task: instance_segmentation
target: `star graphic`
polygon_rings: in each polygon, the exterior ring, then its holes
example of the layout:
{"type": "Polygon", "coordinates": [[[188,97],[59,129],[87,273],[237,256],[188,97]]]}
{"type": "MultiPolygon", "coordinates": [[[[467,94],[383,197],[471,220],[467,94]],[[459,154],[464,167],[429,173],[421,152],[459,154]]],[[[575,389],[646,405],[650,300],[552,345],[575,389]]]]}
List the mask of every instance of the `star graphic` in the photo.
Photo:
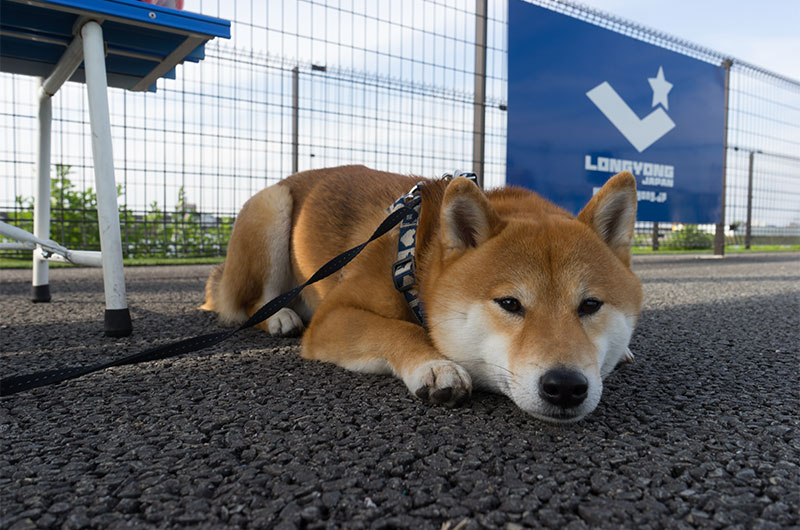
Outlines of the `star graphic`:
{"type": "Polygon", "coordinates": [[[653,95],[652,106],[654,107],[659,103],[663,105],[665,109],[668,109],[668,101],[667,96],[673,86],[673,84],[666,81],[664,77],[663,68],[660,66],[656,77],[652,78],[648,78],[649,83],[653,91],[653,95]]]}

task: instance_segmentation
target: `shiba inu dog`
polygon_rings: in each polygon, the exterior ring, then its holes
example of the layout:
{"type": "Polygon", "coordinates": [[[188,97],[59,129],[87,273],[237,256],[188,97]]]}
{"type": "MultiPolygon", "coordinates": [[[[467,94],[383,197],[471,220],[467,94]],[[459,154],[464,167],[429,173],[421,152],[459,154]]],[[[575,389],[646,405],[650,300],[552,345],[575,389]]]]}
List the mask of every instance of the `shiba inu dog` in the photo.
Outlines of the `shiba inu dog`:
{"type": "Polygon", "coordinates": [[[551,422],[576,421],[595,409],[601,397],[603,380],[619,362],[632,358],[627,347],[643,302],[640,282],[630,269],[630,249],[637,207],[635,178],[627,171],[611,178],[576,217],[530,191],[519,188],[503,188],[484,192],[466,178],[427,180],[372,170],[359,165],[301,172],[259,192],[246,202],[235,222],[225,262],[212,271],[207,283],[204,309],[216,311],[224,324],[239,324],[269,300],[305,280],[332,257],[365,241],[387,215],[386,208],[414,186],[422,201],[413,237],[396,229],[377,239],[337,274],[307,288],[291,307],[282,309],[259,326],[272,335],[302,335],[302,357],[330,362],[353,371],[394,374],[418,397],[451,406],[466,399],[474,386],[505,394],[527,413],[551,422]],[[398,265],[411,270],[413,285],[396,285],[398,265]],[[406,239],[415,239],[413,249],[398,260],[398,249],[406,239]],[[417,294],[422,316],[408,303],[407,290],[417,294]]]}

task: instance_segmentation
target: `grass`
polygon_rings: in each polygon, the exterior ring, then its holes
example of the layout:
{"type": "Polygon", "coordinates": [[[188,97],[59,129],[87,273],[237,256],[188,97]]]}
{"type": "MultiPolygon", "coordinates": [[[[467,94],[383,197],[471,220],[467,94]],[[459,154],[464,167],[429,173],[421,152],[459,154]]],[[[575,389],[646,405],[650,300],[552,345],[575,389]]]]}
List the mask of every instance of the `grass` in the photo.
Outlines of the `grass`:
{"type": "MultiPolygon", "coordinates": [[[[216,264],[224,261],[224,257],[173,258],[149,257],[145,258],[127,258],[123,260],[125,266],[144,266],[167,265],[183,265],[216,264]]],[[[0,269],[28,269],[32,268],[32,259],[20,259],[0,258],[0,269]]],[[[57,262],[50,262],[50,267],[54,268],[69,267],[74,267],[74,265],[57,262]]]]}
{"type": "MultiPolygon", "coordinates": [[[[746,249],[743,245],[727,245],[725,248],[725,253],[736,254],[756,253],[767,252],[793,252],[800,251],[800,245],[752,245],[750,249],[746,249]]],[[[656,255],[679,254],[712,254],[714,249],[675,249],[665,248],[655,251],[648,247],[632,247],[632,254],[637,255],[656,255]]]]}
{"type": "MultiPolygon", "coordinates": [[[[163,257],[129,258],[123,260],[125,266],[185,265],[212,264],[223,263],[224,257],[218,257],[173,258],[163,257]]],[[[743,245],[727,245],[724,251],[729,254],[738,254],[768,252],[795,252],[800,251],[800,245],[754,245],[749,249],[745,249],[743,245]]],[[[637,255],[705,254],[712,254],[714,249],[673,249],[667,248],[656,251],[646,247],[632,247],[632,254],[637,255]]],[[[24,259],[0,258],[0,269],[30,269],[32,265],[30,258],[24,259]]],[[[57,262],[50,262],[50,267],[54,268],[69,267],[75,267],[73,265],[57,262]]]]}

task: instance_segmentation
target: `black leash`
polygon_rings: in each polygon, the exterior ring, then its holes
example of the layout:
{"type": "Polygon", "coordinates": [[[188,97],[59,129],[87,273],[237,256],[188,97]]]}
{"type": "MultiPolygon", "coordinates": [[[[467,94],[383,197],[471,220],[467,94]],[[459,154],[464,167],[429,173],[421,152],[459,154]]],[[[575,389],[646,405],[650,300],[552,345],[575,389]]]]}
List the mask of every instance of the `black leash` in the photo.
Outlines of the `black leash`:
{"type": "Polygon", "coordinates": [[[0,380],[0,396],[6,396],[39,387],[58,383],[111,367],[127,365],[163,359],[196,351],[218,344],[239,331],[253,326],[265,320],[287,305],[306,287],[329,276],[342,268],[359,254],[366,245],[385,234],[395,226],[418,205],[421,199],[417,196],[398,209],[393,211],[381,224],[367,241],[337,256],[326,263],[304,283],[276,297],[263,306],[238,328],[199,336],[159,346],[116,360],[89,366],[65,368],[9,377],[0,380]]]}

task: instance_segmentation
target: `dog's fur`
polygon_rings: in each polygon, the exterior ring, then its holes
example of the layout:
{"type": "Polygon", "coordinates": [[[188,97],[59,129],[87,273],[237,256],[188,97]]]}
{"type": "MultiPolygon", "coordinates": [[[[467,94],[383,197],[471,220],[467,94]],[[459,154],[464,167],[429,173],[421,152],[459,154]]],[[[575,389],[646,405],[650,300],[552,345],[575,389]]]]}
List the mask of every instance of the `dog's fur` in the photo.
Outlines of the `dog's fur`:
{"type": "MultiPolygon", "coordinates": [[[[467,179],[424,180],[416,249],[417,283],[427,316],[427,330],[417,323],[403,296],[394,289],[391,270],[397,254],[397,228],[372,243],[341,272],[307,288],[290,308],[284,308],[259,326],[274,336],[302,333],[302,357],[335,363],[349,370],[397,375],[416,396],[451,405],[466,398],[474,386],[507,394],[524,411],[550,421],[575,421],[593,410],[599,402],[603,380],[625,356],[641,306],[641,285],[630,269],[630,248],[636,213],[636,179],[629,172],[613,176],[576,217],[528,190],[507,187],[485,193],[467,179]],[[543,377],[557,370],[583,375],[588,387],[581,403],[551,403],[542,392],[543,377]],[[580,312],[587,298],[603,302],[595,313],[580,312]]],[[[216,268],[207,280],[205,309],[216,311],[224,324],[239,324],[266,302],[308,278],[330,258],[365,241],[386,216],[386,207],[422,179],[375,171],[359,165],[301,172],[261,191],[246,202],[235,222],[225,263],[216,268]]]]}

